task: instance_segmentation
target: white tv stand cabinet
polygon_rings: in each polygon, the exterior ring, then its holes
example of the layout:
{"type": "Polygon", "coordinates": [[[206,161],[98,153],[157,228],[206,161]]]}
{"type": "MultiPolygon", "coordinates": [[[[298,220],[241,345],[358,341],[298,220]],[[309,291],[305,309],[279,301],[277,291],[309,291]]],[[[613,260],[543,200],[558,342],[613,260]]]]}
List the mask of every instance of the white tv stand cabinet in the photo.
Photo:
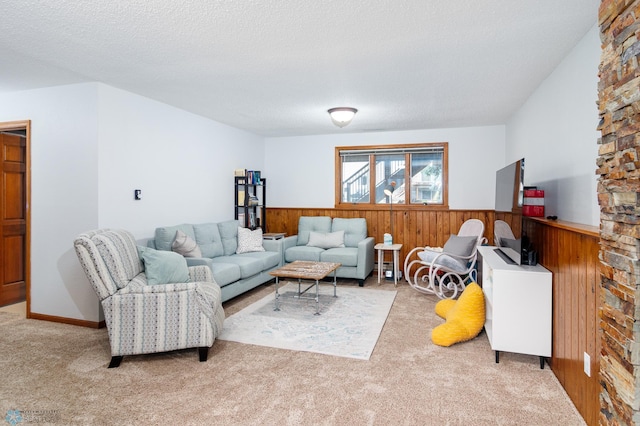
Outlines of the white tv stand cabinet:
{"type": "Polygon", "coordinates": [[[478,248],[482,260],[479,276],[485,297],[485,307],[486,313],[485,328],[491,347],[495,352],[495,362],[498,363],[500,351],[540,356],[540,368],[544,369],[545,357],[551,357],[552,337],[552,273],[540,265],[532,266],[508,264],[495,252],[496,247],[483,246],[478,248]]]}

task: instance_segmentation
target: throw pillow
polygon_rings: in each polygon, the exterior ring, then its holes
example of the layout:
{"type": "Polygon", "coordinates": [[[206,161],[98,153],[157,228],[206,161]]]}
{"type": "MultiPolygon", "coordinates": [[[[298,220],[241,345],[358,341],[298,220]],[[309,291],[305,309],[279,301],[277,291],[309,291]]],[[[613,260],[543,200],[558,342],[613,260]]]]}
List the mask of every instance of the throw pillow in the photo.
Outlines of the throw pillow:
{"type": "Polygon", "coordinates": [[[172,244],[172,250],[177,253],[185,257],[202,258],[202,253],[196,242],[182,231],[178,230],[176,234],[175,238],[172,244]]]}
{"type": "Polygon", "coordinates": [[[463,257],[467,257],[471,255],[478,240],[477,236],[458,236],[452,234],[449,239],[445,244],[443,248],[443,251],[448,254],[455,256],[463,257]]]}
{"type": "Polygon", "coordinates": [[[436,327],[432,331],[432,340],[434,344],[446,347],[475,338],[483,328],[485,321],[486,310],[483,289],[473,281],[465,289],[460,297],[457,301],[447,300],[441,300],[436,305],[436,313],[440,316],[445,318],[446,322],[436,327]]]}
{"type": "Polygon", "coordinates": [[[264,247],[262,246],[263,242],[262,229],[258,228],[253,231],[247,228],[238,227],[238,246],[236,250],[236,254],[265,251],[264,247]]]}
{"type": "Polygon", "coordinates": [[[189,282],[190,279],[188,267],[185,258],[179,254],[171,251],[156,250],[146,247],[138,246],[138,252],[143,262],[148,285],[152,285],[189,282]]]}
{"type": "Polygon", "coordinates": [[[311,231],[309,234],[309,241],[306,246],[316,247],[324,249],[343,247],[345,247],[344,242],[344,230],[328,233],[322,233],[311,231]]]}

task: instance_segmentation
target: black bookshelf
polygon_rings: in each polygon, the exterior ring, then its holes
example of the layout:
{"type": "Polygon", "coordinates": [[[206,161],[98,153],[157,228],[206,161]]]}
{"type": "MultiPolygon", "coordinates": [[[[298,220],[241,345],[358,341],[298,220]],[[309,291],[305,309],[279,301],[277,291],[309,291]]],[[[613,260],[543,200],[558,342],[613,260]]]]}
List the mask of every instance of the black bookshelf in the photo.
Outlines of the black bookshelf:
{"type": "Polygon", "coordinates": [[[234,201],[234,218],[239,220],[241,226],[251,229],[261,228],[264,234],[266,230],[266,178],[262,178],[259,171],[247,171],[244,176],[235,176],[234,201]]]}

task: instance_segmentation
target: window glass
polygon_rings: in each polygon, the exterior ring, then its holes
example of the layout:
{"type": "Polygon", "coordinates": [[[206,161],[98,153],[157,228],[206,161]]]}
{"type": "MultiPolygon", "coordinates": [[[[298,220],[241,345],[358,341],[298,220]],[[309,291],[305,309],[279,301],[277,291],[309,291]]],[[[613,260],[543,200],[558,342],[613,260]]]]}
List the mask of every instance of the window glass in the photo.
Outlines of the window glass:
{"type": "Polygon", "coordinates": [[[395,204],[400,203],[404,203],[405,158],[405,154],[380,154],[375,156],[375,174],[376,178],[375,193],[376,195],[375,202],[379,204],[389,204],[389,197],[385,194],[384,190],[390,186],[394,188],[392,195],[392,202],[395,204]]]}
{"type": "Polygon", "coordinates": [[[342,202],[349,203],[370,203],[370,195],[369,186],[370,178],[369,155],[351,155],[347,156],[342,159],[342,202]]]}
{"type": "Polygon", "coordinates": [[[442,203],[442,174],[443,170],[442,159],[442,153],[421,153],[417,154],[411,154],[411,204],[437,204],[442,203]]]}
{"type": "Polygon", "coordinates": [[[336,170],[340,171],[336,175],[336,207],[341,204],[379,206],[391,203],[405,206],[409,208],[420,208],[420,206],[448,207],[447,182],[447,157],[448,142],[438,143],[407,144],[372,146],[336,147],[336,170]],[[385,190],[393,189],[390,196],[385,190]]]}

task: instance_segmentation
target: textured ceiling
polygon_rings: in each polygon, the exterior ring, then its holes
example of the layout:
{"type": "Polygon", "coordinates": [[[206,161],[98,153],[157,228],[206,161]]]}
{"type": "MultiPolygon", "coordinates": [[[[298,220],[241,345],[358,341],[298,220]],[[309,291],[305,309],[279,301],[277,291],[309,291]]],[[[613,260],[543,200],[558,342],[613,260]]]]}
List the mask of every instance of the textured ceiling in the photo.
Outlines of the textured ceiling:
{"type": "Polygon", "coordinates": [[[76,0],[54,1],[30,0],[0,0],[0,92],[12,91],[88,81],[100,81],[260,135],[280,136],[503,124],[596,22],[599,0],[197,0],[189,1],[161,0],[76,0]],[[325,110],[338,106],[352,106],[360,110],[351,124],[341,130],[333,125],[325,110]]]}

